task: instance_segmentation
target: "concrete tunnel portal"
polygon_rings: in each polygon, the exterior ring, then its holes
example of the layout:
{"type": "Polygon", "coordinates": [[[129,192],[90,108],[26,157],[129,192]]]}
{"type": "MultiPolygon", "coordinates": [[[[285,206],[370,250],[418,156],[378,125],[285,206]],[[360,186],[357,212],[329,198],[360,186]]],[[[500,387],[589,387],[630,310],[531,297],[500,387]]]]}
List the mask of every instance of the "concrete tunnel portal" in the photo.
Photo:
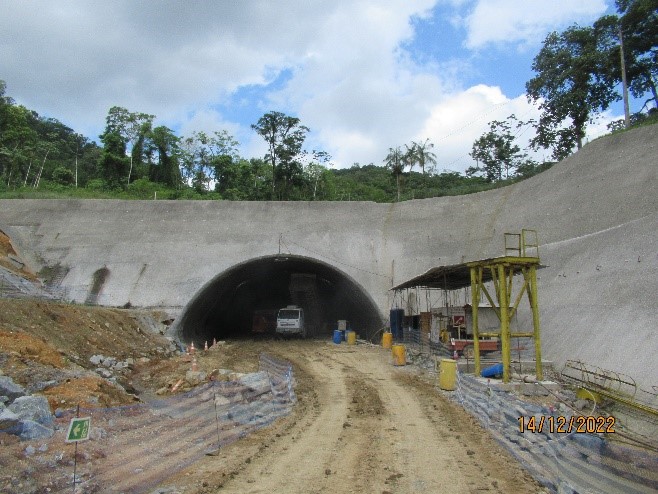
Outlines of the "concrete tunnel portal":
{"type": "Polygon", "coordinates": [[[383,318],[378,308],[368,293],[351,276],[324,262],[303,256],[279,254],[257,258],[237,264],[216,276],[197,292],[184,309],[174,327],[175,336],[183,342],[201,345],[214,339],[248,338],[259,336],[273,336],[274,332],[271,326],[264,331],[256,332],[255,320],[263,315],[270,320],[278,309],[291,305],[296,305],[304,309],[308,338],[319,338],[330,337],[339,320],[348,320],[351,328],[364,338],[372,337],[383,325],[383,318]]]}

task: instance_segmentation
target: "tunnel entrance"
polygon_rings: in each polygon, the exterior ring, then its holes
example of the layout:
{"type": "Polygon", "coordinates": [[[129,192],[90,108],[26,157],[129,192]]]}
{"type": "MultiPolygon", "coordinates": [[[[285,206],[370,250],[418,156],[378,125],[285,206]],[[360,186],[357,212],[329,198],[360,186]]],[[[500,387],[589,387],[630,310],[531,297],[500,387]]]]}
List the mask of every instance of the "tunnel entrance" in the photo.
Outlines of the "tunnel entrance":
{"type": "Polygon", "coordinates": [[[207,341],[245,337],[274,336],[273,328],[268,323],[277,310],[290,305],[297,305],[304,309],[308,338],[330,337],[338,320],[347,320],[352,328],[362,337],[368,338],[381,328],[383,321],[379,310],[365,290],[349,276],[326,263],[310,258],[292,255],[274,255],[254,259],[238,264],[218,275],[201,289],[185,307],[175,327],[176,336],[183,342],[194,342],[199,345],[207,341]]]}

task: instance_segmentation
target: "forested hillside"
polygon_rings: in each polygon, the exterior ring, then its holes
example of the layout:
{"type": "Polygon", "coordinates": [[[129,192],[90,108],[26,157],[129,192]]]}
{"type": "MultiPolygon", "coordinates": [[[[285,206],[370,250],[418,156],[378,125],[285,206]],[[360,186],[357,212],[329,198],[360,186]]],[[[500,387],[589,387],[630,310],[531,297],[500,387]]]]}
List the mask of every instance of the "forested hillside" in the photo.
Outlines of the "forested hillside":
{"type": "Polygon", "coordinates": [[[588,125],[617,101],[624,100],[624,119],[608,124],[609,131],[622,131],[636,125],[654,124],[658,119],[658,48],[658,0],[616,0],[618,15],[605,15],[589,26],[574,25],[562,32],[549,33],[532,65],[535,76],[526,83],[526,99],[536,104],[541,116],[536,120],[521,121],[513,114],[504,121],[489,121],[489,131],[476,139],[469,154],[474,164],[462,174],[449,170],[429,137],[383,150],[367,164],[354,163],[350,168],[336,169],[326,151],[306,149],[305,142],[310,130],[298,118],[275,111],[266,113],[250,128],[267,143],[267,153],[261,157],[240,157],[238,141],[226,131],[197,131],[182,137],[166,126],[156,123],[156,116],[116,106],[109,108],[104,132],[99,136],[83,136],[54,118],[46,118],[10,98],[6,82],[0,79],[0,198],[80,197],[154,199],[375,201],[385,202],[470,193],[505,185],[539,173],[583,146],[588,125]],[[549,150],[552,162],[538,163],[531,158],[531,151],[549,150]],[[644,103],[639,112],[629,112],[629,95],[644,103]],[[518,138],[528,130],[535,132],[524,150],[518,138]]]}
{"type": "MultiPolygon", "coordinates": [[[[302,150],[303,135],[299,135],[296,150],[286,149],[286,141],[274,135],[269,136],[273,143],[272,152],[263,158],[245,158],[238,155],[238,143],[225,130],[209,135],[198,131],[187,137],[178,137],[166,126],[153,126],[154,116],[131,112],[117,106],[108,112],[106,131],[100,136],[100,144],[74,131],[56,119],[41,117],[37,112],[16,104],[5,92],[5,82],[0,81],[0,198],[98,198],[153,199],[350,201],[387,202],[472,193],[507,185],[548,169],[554,162],[536,163],[526,159],[503,173],[505,162],[498,162],[488,169],[472,169],[463,174],[446,170],[436,172],[441,167],[430,145],[424,151],[418,143],[406,147],[406,152],[393,147],[381,165],[354,163],[350,168],[334,169],[327,153],[302,150]],[[423,167],[418,172],[412,169],[422,161],[423,167]]],[[[287,123],[306,132],[297,119],[276,113],[268,113],[263,118],[293,119],[287,123]]],[[[478,145],[488,138],[495,140],[494,123],[491,131],[474,144],[474,156],[478,145]]],[[[656,121],[655,114],[638,122],[644,124],[656,121]]]]}
{"type": "MultiPolygon", "coordinates": [[[[36,112],[16,103],[7,95],[5,83],[0,80],[0,198],[50,198],[67,197],[90,198],[242,200],[284,200],[365,201],[388,202],[398,200],[398,177],[400,200],[469,193],[501,186],[520,177],[495,182],[479,176],[467,176],[451,171],[435,172],[435,167],[422,171],[400,170],[398,175],[383,163],[363,165],[356,163],[346,169],[333,169],[328,154],[320,152],[307,153],[298,146],[294,159],[284,160],[292,152],[281,145],[271,153],[281,161],[272,165],[271,156],[245,159],[237,154],[238,143],[225,130],[209,135],[198,131],[187,137],[179,137],[168,127],[152,125],[155,117],[114,107],[108,112],[106,130],[100,137],[100,144],[76,132],[56,119],[42,117],[36,112]],[[276,171],[276,188],[273,187],[273,170],[276,171]]],[[[272,112],[263,118],[292,119],[292,125],[304,129],[296,119],[272,112]]]]}

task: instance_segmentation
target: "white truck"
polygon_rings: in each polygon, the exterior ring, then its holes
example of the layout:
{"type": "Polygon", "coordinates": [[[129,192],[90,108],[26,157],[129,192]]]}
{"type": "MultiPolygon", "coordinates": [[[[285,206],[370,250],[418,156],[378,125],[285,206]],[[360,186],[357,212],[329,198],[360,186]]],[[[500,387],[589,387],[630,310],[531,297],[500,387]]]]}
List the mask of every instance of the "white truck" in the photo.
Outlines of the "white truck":
{"type": "Polygon", "coordinates": [[[288,336],[292,335],[306,337],[306,328],[304,322],[304,312],[302,308],[294,305],[290,305],[279,310],[277,316],[276,333],[283,336],[288,336]]]}

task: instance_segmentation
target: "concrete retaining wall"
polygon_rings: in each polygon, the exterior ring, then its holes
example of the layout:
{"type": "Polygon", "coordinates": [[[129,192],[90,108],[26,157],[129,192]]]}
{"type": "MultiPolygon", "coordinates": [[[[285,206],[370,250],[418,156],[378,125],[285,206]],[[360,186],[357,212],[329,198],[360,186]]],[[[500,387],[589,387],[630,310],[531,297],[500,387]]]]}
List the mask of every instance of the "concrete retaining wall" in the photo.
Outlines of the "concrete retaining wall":
{"type": "Polygon", "coordinates": [[[386,317],[392,298],[389,287],[436,266],[503,254],[503,233],[531,227],[539,231],[541,259],[547,267],[538,273],[544,354],[558,366],[573,358],[632,376],[646,389],[658,383],[656,323],[658,290],[658,182],[657,171],[658,125],[597,140],[543,174],[510,187],[472,195],[419,200],[395,204],[343,202],[245,202],[69,200],[0,200],[0,225],[33,269],[58,265],[69,271],[59,277],[73,301],[115,305],[183,307],[198,290],[222,272],[239,263],[278,252],[280,237],[282,251],[318,259],[349,275],[370,295],[386,317]]]}

